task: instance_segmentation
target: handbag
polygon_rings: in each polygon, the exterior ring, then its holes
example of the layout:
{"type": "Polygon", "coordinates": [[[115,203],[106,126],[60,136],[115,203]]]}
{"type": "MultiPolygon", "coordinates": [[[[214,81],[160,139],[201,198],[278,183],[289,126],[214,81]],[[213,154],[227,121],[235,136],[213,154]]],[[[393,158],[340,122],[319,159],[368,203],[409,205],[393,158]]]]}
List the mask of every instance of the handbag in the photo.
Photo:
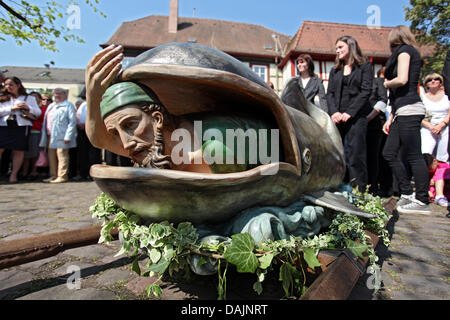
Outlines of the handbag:
{"type": "Polygon", "coordinates": [[[47,167],[49,166],[49,162],[48,155],[46,150],[40,150],[38,158],[35,165],[37,167],[47,167]]]}

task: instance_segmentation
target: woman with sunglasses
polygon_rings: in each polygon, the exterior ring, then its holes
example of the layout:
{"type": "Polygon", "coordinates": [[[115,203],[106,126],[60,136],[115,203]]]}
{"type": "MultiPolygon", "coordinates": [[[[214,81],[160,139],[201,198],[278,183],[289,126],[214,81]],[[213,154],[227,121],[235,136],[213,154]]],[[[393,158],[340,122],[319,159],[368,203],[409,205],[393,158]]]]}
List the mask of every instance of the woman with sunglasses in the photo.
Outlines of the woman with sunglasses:
{"type": "MultiPolygon", "coordinates": [[[[422,100],[425,106],[428,117],[422,120],[421,136],[422,142],[422,154],[436,154],[435,158],[440,162],[448,163],[449,157],[447,149],[448,141],[448,126],[450,119],[450,102],[447,95],[445,94],[443,84],[443,77],[437,73],[433,73],[425,76],[424,83],[427,91],[422,100]]],[[[443,206],[447,206],[448,202],[445,197],[441,198],[436,197],[436,203],[443,206]]]]}
{"type": "Polygon", "coordinates": [[[425,115],[425,107],[417,91],[422,63],[421,56],[417,48],[415,37],[407,26],[397,26],[389,33],[389,42],[392,53],[386,64],[385,87],[390,90],[390,98],[392,111],[383,127],[383,131],[388,135],[383,152],[383,156],[389,163],[394,175],[399,183],[400,199],[397,204],[397,212],[405,214],[409,213],[424,214],[430,214],[428,194],[429,182],[427,166],[421,150],[421,136],[420,131],[422,121],[425,115]],[[399,156],[403,151],[406,156],[406,160],[411,169],[415,184],[415,193],[405,167],[399,156]]]}

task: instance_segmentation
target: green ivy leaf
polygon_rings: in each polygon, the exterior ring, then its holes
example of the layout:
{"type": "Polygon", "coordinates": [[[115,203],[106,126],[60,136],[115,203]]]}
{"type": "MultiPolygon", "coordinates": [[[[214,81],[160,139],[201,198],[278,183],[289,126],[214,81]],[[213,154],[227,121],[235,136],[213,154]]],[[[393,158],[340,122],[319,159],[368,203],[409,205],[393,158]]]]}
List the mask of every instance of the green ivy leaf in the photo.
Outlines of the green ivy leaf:
{"type": "Polygon", "coordinates": [[[138,257],[136,257],[133,262],[132,266],[132,270],[138,274],[140,277],[141,273],[140,267],[138,261],[138,257]]]}
{"type": "Polygon", "coordinates": [[[261,294],[263,290],[262,283],[258,281],[256,281],[253,286],[254,291],[257,292],[258,295],[262,295],[261,294]]]}
{"type": "Polygon", "coordinates": [[[223,256],[224,259],[233,264],[237,266],[237,271],[241,273],[254,273],[258,267],[258,260],[256,256],[253,252],[254,246],[254,241],[252,237],[247,233],[242,234],[237,234],[232,236],[232,241],[230,246],[226,250],[223,256]]]}
{"type": "Polygon", "coordinates": [[[161,275],[166,271],[170,263],[171,262],[167,260],[163,257],[161,257],[161,258],[157,264],[153,264],[147,269],[150,271],[157,273],[161,275]]]}
{"type": "Polygon", "coordinates": [[[349,239],[345,239],[345,243],[347,248],[356,256],[361,258],[365,258],[363,254],[368,251],[369,247],[368,245],[360,243],[354,241],[349,239]]]}
{"type": "Polygon", "coordinates": [[[260,263],[259,268],[263,269],[267,269],[271,264],[274,256],[274,254],[266,254],[258,259],[260,263]]]}
{"type": "Polygon", "coordinates": [[[152,249],[151,250],[149,255],[151,260],[153,264],[155,264],[160,260],[161,256],[162,256],[160,251],[154,248],[152,249]]]}
{"type": "Polygon", "coordinates": [[[322,266],[321,265],[315,254],[315,252],[313,249],[309,248],[303,248],[303,256],[309,267],[314,270],[314,268],[318,267],[322,266]]]}

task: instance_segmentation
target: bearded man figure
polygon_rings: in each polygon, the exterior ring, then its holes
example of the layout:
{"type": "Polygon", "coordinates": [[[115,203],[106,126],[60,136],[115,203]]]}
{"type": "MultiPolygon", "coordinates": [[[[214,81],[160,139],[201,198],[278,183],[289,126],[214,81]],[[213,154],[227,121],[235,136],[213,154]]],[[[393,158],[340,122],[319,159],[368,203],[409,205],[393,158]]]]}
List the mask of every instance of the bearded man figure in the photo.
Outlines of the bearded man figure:
{"type": "MultiPolygon", "coordinates": [[[[242,114],[210,112],[206,112],[174,116],[168,112],[154,92],[147,86],[134,82],[126,81],[113,84],[105,89],[109,82],[116,77],[122,57],[121,46],[113,50],[107,49],[100,52],[100,56],[94,58],[87,73],[87,104],[86,132],[92,144],[99,148],[103,148],[132,159],[136,167],[146,168],[169,169],[201,173],[228,173],[249,170],[261,164],[259,151],[260,139],[259,130],[268,130],[277,128],[276,124],[267,119],[242,114]],[[227,130],[239,130],[246,130],[250,129],[256,131],[254,143],[246,142],[243,150],[242,161],[238,161],[238,152],[237,137],[233,135],[232,149],[228,148],[227,139],[227,130]],[[179,149],[180,141],[172,141],[172,133],[178,129],[183,133],[183,142],[188,147],[179,149]],[[211,129],[216,133],[215,138],[202,142],[205,132],[211,129]],[[184,153],[179,157],[184,161],[173,161],[171,155],[174,150],[184,153]],[[205,155],[216,155],[222,153],[217,162],[205,159],[205,155]],[[201,132],[193,125],[197,122],[201,124],[201,132]],[[251,149],[256,156],[251,158],[251,149]],[[221,138],[217,139],[217,133],[221,138]]],[[[264,150],[281,154],[272,147],[270,135],[264,143],[264,150]]],[[[175,152],[178,158],[180,152],[175,152]]]]}

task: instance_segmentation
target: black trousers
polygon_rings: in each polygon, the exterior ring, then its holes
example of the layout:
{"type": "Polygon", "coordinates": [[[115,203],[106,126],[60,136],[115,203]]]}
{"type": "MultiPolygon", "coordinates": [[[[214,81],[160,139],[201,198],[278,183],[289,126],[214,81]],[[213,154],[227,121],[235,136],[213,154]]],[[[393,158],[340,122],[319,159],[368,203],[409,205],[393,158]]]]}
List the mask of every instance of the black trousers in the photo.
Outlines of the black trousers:
{"type": "Polygon", "coordinates": [[[96,148],[92,145],[87,136],[84,129],[78,129],[77,142],[78,149],[77,154],[77,163],[79,174],[82,178],[88,178],[89,176],[90,167],[95,164],[102,164],[101,153],[101,149],[96,148]]]}
{"type": "Polygon", "coordinates": [[[367,162],[368,184],[370,185],[369,190],[372,194],[376,194],[379,190],[378,184],[379,180],[380,166],[380,162],[381,146],[383,138],[384,133],[382,131],[382,121],[379,116],[378,116],[368,123],[367,134],[366,138],[367,144],[367,162]]]}
{"type": "Polygon", "coordinates": [[[404,164],[399,156],[400,152],[404,152],[406,160],[410,167],[415,183],[416,199],[424,203],[429,203],[428,198],[429,180],[427,167],[423,156],[421,152],[421,137],[420,133],[421,123],[423,116],[418,115],[416,116],[400,116],[395,119],[390,128],[390,130],[383,152],[384,158],[388,161],[393,173],[399,184],[399,190],[401,194],[409,195],[413,193],[410,176],[404,164]]]}
{"type": "Polygon", "coordinates": [[[133,165],[130,158],[118,155],[107,150],[105,150],[105,161],[107,165],[116,166],[128,167],[132,167],[133,165]]]}
{"type": "Polygon", "coordinates": [[[352,187],[358,187],[359,191],[365,192],[368,183],[367,168],[367,151],[366,136],[368,123],[366,117],[356,117],[351,119],[346,123],[340,123],[336,126],[340,132],[343,143],[347,165],[347,179],[352,187]]]}

